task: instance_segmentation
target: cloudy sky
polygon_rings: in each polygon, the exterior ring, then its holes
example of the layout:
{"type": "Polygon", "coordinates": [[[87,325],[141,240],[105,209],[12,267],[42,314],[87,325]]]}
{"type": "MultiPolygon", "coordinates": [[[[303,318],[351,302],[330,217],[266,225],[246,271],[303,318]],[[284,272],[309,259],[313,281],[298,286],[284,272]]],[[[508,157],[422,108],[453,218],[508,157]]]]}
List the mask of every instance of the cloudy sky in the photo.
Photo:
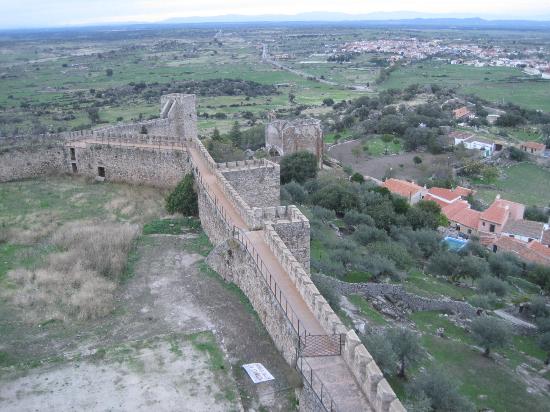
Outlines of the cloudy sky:
{"type": "Polygon", "coordinates": [[[274,1],[256,0],[68,0],[0,0],[0,28],[27,27],[42,27],[117,22],[154,22],[177,17],[204,16],[216,16],[228,14],[256,15],[263,14],[294,14],[306,12],[323,11],[356,14],[365,13],[405,11],[442,14],[452,14],[458,17],[475,15],[487,18],[550,19],[550,0],[377,0],[278,0],[274,1]]]}

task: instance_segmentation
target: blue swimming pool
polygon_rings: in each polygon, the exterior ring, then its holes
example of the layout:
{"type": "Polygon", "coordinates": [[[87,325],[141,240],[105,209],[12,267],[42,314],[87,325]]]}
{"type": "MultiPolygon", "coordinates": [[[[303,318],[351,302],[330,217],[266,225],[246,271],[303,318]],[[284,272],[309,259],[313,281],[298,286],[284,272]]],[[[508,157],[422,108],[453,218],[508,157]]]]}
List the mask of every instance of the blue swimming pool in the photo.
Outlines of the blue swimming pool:
{"type": "Polygon", "coordinates": [[[441,241],[447,245],[449,250],[452,251],[458,251],[464,247],[467,243],[469,241],[461,239],[448,236],[447,236],[441,241]]]}

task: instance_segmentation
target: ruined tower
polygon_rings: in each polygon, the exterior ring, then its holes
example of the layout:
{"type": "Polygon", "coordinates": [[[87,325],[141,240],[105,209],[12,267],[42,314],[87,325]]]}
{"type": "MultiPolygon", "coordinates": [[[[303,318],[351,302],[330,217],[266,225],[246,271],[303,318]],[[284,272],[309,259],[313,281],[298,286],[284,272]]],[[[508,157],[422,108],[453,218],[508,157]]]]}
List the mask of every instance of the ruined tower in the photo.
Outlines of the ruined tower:
{"type": "Polygon", "coordinates": [[[301,151],[307,151],[312,153],[317,157],[319,169],[322,168],[323,148],[323,134],[320,121],[315,119],[310,118],[308,119],[298,119],[294,121],[278,120],[271,122],[266,126],[265,137],[265,145],[268,150],[282,156],[301,151]]]}

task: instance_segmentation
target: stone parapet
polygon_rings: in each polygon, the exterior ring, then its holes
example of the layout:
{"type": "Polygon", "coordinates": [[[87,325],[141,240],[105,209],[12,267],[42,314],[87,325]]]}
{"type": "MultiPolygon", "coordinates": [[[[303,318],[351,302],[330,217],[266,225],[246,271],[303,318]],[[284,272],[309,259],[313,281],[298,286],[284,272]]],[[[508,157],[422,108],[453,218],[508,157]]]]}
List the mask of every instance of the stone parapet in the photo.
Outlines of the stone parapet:
{"type": "Polygon", "coordinates": [[[353,330],[350,330],[345,336],[343,355],[345,361],[375,411],[405,412],[405,409],[384,377],[383,374],[372,357],[353,330]]]}

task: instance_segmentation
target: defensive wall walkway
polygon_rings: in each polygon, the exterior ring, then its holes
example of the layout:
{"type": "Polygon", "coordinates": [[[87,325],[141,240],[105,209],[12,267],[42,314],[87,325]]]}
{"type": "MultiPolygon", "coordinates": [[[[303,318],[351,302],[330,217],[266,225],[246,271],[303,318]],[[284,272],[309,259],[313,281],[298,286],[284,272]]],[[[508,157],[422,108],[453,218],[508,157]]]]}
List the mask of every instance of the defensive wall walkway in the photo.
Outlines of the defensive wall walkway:
{"type": "MultiPolygon", "coordinates": [[[[264,230],[252,230],[225,193],[207,158],[201,152],[200,148],[193,144],[188,144],[188,150],[198,182],[207,191],[233,232],[245,248],[249,249],[262,268],[265,266],[270,275],[269,281],[272,285],[276,285],[272,291],[280,296],[280,302],[284,302],[291,319],[299,334],[303,334],[317,336],[330,334],[322,326],[299,293],[292,280],[266,242],[264,230]]],[[[335,356],[311,357],[304,356],[308,366],[297,365],[302,368],[302,373],[311,375],[305,377],[313,388],[319,397],[323,396],[323,404],[327,410],[352,411],[368,411],[372,410],[369,404],[340,354],[335,356]]],[[[340,345],[339,341],[334,345],[340,345]]],[[[299,363],[304,360],[298,359],[299,363]]]]}

